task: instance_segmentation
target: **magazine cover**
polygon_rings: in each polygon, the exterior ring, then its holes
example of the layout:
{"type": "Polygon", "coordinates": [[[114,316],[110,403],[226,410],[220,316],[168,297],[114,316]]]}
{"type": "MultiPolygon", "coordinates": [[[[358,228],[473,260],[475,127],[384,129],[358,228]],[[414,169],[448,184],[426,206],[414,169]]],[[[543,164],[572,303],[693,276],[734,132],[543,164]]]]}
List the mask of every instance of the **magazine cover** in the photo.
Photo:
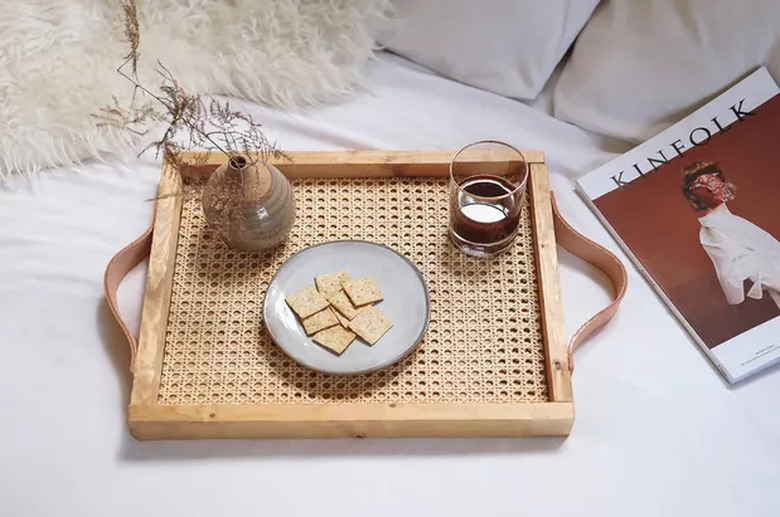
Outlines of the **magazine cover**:
{"type": "Polygon", "coordinates": [[[577,188],[641,270],[730,383],[738,381],[780,360],[780,97],[777,85],[766,70],[762,68],[687,118],[643,144],[582,178],[577,188]]]}

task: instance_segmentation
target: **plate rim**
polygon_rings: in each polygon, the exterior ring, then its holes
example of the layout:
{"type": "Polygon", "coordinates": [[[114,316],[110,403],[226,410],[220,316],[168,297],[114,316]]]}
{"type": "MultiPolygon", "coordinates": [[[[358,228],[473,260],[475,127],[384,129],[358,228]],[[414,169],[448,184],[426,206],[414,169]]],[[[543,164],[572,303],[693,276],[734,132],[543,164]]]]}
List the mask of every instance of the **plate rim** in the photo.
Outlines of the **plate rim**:
{"type": "Polygon", "coordinates": [[[431,309],[429,289],[421,270],[408,258],[386,244],[358,239],[340,239],[331,241],[309,245],[293,253],[284,262],[274,273],[264,293],[262,314],[264,326],[268,332],[274,345],[283,351],[287,357],[292,359],[301,366],[310,370],[329,375],[351,376],[371,373],[395,365],[418,347],[422,340],[429,326],[431,309]],[[314,367],[303,363],[293,356],[280,344],[268,324],[268,292],[276,280],[279,273],[290,261],[298,255],[314,248],[323,247],[340,243],[352,243],[365,244],[386,249],[407,263],[419,279],[423,287],[426,311],[422,327],[413,344],[397,356],[378,366],[351,372],[335,372],[314,367]]]}

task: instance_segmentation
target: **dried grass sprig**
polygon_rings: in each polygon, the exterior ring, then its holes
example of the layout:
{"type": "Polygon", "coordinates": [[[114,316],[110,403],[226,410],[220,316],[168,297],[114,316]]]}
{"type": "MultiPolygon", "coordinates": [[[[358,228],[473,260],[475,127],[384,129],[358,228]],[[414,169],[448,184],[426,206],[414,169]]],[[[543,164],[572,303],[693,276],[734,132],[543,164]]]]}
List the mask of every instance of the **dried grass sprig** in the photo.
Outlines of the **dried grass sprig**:
{"type": "Polygon", "coordinates": [[[286,156],[276,144],[268,139],[262,130],[262,126],[249,115],[232,109],[228,103],[211,98],[206,102],[202,97],[183,88],[170,70],[158,60],[156,71],[161,80],[155,91],[143,84],[138,75],[140,29],[136,0],[122,0],[121,5],[124,18],[124,33],[128,46],[128,52],[116,71],[133,85],[133,94],[129,106],[123,107],[115,96],[111,105],[100,108],[93,116],[103,124],[129,131],[139,136],[148,134],[151,126],[160,123],[164,124],[163,134],[140,152],[153,149],[179,171],[184,166],[183,151],[195,151],[195,161],[205,161],[209,151],[216,150],[222,152],[230,160],[241,156],[251,165],[258,162],[286,156]]]}

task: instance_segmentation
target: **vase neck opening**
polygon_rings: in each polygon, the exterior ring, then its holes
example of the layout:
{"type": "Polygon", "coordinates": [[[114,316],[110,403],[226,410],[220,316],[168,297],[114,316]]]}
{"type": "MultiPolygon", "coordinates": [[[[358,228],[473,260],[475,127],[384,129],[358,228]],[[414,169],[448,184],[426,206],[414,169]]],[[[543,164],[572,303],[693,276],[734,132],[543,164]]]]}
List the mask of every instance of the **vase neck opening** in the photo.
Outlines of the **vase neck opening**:
{"type": "Polygon", "coordinates": [[[235,171],[239,171],[245,168],[248,163],[246,158],[242,156],[234,156],[229,159],[229,167],[235,171]]]}

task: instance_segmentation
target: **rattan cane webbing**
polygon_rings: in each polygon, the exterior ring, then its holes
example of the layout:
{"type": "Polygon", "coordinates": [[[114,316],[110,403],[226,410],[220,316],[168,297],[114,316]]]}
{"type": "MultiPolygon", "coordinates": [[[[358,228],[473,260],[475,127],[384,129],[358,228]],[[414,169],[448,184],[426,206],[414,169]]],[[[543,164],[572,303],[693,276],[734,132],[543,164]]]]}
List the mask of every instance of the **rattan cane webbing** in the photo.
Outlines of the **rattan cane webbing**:
{"type": "Polygon", "coordinates": [[[548,401],[539,304],[529,209],[525,208],[521,232],[512,250],[491,260],[469,258],[454,249],[447,238],[448,198],[447,180],[432,178],[383,178],[375,179],[293,179],[298,211],[295,227],[284,245],[263,255],[227,249],[208,228],[202,215],[198,185],[188,185],[181,218],[159,396],[159,404],[256,403],[302,404],[402,402],[500,403],[548,401]],[[391,368],[359,376],[333,376],[316,373],[298,365],[273,344],[262,323],[262,302],[266,288],[274,272],[291,254],[305,246],[337,239],[362,239],[386,243],[413,261],[422,270],[431,293],[431,320],[426,336],[415,352],[391,368]]]}

